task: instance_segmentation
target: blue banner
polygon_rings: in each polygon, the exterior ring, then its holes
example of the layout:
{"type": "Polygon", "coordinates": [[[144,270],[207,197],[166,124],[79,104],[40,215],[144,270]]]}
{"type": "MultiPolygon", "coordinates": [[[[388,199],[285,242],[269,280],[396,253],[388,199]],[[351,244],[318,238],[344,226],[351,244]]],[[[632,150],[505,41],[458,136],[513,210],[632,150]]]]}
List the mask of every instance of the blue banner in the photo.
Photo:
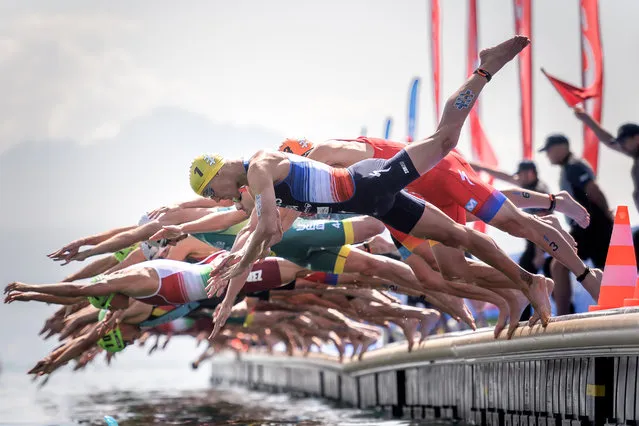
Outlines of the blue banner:
{"type": "Polygon", "coordinates": [[[418,89],[420,80],[417,76],[413,81],[411,86],[408,116],[408,134],[407,136],[408,142],[412,142],[415,137],[416,119],[417,109],[418,93],[418,89]]]}
{"type": "Polygon", "coordinates": [[[393,118],[389,117],[386,119],[385,126],[384,135],[384,139],[389,139],[390,137],[391,128],[392,124],[392,119],[393,118]]]}
{"type": "Polygon", "coordinates": [[[361,128],[360,136],[367,136],[367,129],[365,126],[361,128]]]}

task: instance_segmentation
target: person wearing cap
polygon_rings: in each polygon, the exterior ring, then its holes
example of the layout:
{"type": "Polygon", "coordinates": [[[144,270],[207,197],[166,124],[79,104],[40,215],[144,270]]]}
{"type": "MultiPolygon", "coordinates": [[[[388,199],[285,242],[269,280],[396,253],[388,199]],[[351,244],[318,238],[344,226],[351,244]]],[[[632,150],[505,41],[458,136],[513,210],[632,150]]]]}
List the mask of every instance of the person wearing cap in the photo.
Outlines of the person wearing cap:
{"type": "MultiPolygon", "coordinates": [[[[579,257],[584,260],[591,260],[596,268],[604,268],[614,220],[605,196],[596,181],[594,172],[591,167],[585,160],[578,158],[570,151],[569,140],[563,134],[553,134],[548,136],[544,145],[538,152],[545,152],[550,162],[561,167],[560,182],[560,188],[568,192],[582,205],[588,210],[591,220],[590,225],[584,229],[580,228],[576,223],[568,218],[571,229],[570,233],[576,242],[579,257]]],[[[555,289],[554,293],[558,314],[561,315],[570,313],[571,288],[569,276],[569,272],[557,262],[552,261],[551,266],[552,277],[555,282],[555,289]]]]}
{"type": "Polygon", "coordinates": [[[621,125],[618,129],[617,136],[615,137],[607,131],[588,114],[583,108],[575,107],[574,112],[575,116],[592,130],[600,141],[609,148],[633,158],[633,164],[631,170],[631,177],[634,185],[633,198],[637,210],[639,210],[639,124],[629,123],[621,125]]]}
{"type": "MultiPolygon", "coordinates": [[[[633,162],[630,172],[633,185],[633,200],[636,208],[639,212],[639,125],[634,123],[626,123],[620,126],[615,137],[607,131],[588,114],[583,108],[575,107],[574,110],[575,116],[592,130],[600,141],[609,148],[626,155],[632,158],[633,162]]],[[[637,263],[639,266],[639,231],[633,232],[633,239],[637,263]]]]}

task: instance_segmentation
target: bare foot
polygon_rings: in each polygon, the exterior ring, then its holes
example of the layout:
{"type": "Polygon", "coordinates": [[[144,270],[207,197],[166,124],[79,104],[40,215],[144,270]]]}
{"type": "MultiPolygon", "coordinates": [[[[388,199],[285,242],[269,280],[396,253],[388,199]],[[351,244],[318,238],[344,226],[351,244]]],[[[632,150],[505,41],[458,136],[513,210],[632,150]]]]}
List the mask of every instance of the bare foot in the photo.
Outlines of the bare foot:
{"type": "Polygon", "coordinates": [[[555,195],[556,203],[556,210],[564,214],[574,220],[580,227],[585,228],[590,224],[590,216],[587,210],[581,205],[566,191],[561,191],[555,195]]]}
{"type": "MultiPolygon", "coordinates": [[[[529,320],[528,325],[531,326],[535,325],[536,323],[540,321],[541,317],[538,310],[536,309],[535,309],[533,314],[529,320]]],[[[554,289],[554,281],[550,279],[546,278],[546,288],[548,296],[551,295],[554,289]]]]}
{"type": "Polygon", "coordinates": [[[366,336],[362,341],[362,348],[358,356],[358,360],[361,361],[363,357],[363,356],[368,350],[368,348],[378,340],[378,336],[366,336]]]}
{"type": "Polygon", "coordinates": [[[466,304],[464,304],[463,307],[463,312],[462,321],[469,325],[474,332],[477,328],[472,313],[466,304]]]}
{"type": "Polygon", "coordinates": [[[581,283],[581,284],[591,296],[596,302],[599,297],[600,288],[603,276],[603,270],[595,268],[591,268],[590,273],[586,277],[581,283]]]}
{"type": "Polygon", "coordinates": [[[486,70],[493,76],[505,65],[510,61],[530,43],[530,40],[524,36],[518,35],[491,48],[485,49],[479,53],[480,63],[479,68],[486,70]]]}
{"type": "Polygon", "coordinates": [[[435,310],[431,309],[424,309],[425,313],[423,318],[420,322],[420,338],[419,343],[421,344],[431,332],[432,330],[437,324],[441,316],[439,312],[435,310]]]}
{"type": "Polygon", "coordinates": [[[468,307],[465,303],[463,299],[459,297],[453,296],[443,293],[438,293],[438,297],[445,305],[449,312],[446,312],[452,315],[455,320],[464,322],[468,325],[474,330],[477,328],[472,314],[468,307]]]}
{"type": "Polygon", "coordinates": [[[353,361],[361,349],[362,345],[360,340],[353,340],[351,341],[353,348],[353,349],[350,360],[353,361]]]}
{"type": "Polygon", "coordinates": [[[533,281],[529,288],[526,289],[525,293],[532,305],[535,311],[539,311],[541,321],[543,327],[546,327],[551,317],[551,309],[547,291],[547,286],[546,282],[547,278],[541,275],[533,275],[533,281]]]}
{"type": "Polygon", "coordinates": [[[336,341],[333,341],[338,351],[338,357],[339,363],[343,363],[344,359],[345,349],[343,342],[339,341],[339,345],[336,341]]]}
{"type": "Polygon", "coordinates": [[[411,352],[414,344],[414,339],[415,333],[419,325],[419,320],[411,318],[407,319],[397,319],[392,321],[397,324],[402,330],[406,338],[408,346],[408,351],[411,352]]]}
{"type": "Polygon", "coordinates": [[[506,323],[509,316],[509,311],[506,309],[499,309],[498,312],[499,312],[497,321],[495,325],[494,333],[494,337],[497,338],[500,334],[502,330],[506,327],[506,323]]]}
{"type": "Polygon", "coordinates": [[[519,325],[519,321],[523,312],[530,303],[526,297],[521,291],[513,289],[509,289],[505,291],[508,295],[506,299],[509,304],[510,312],[511,310],[509,326],[507,334],[507,338],[511,339],[514,333],[519,325]]]}
{"type": "Polygon", "coordinates": [[[577,251],[577,244],[572,235],[563,228],[557,217],[551,215],[541,218],[537,218],[540,220],[556,229],[564,238],[568,242],[575,252],[577,251]]]}
{"type": "Polygon", "coordinates": [[[496,299],[493,303],[497,307],[499,312],[497,321],[494,332],[494,337],[497,338],[505,327],[508,319],[511,315],[509,305],[505,299],[501,294],[497,295],[496,299]]]}

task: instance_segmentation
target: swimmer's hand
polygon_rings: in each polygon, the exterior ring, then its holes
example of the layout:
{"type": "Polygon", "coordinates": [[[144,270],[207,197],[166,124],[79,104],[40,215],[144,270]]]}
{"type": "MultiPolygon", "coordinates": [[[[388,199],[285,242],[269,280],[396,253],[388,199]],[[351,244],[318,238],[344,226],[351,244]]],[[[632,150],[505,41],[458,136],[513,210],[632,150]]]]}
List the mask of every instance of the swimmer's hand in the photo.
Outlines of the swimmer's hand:
{"type": "MultiPolygon", "coordinates": [[[[244,257],[244,250],[240,250],[234,253],[230,253],[222,259],[220,263],[211,271],[210,276],[214,281],[221,280],[226,281],[244,272],[248,265],[245,265],[242,261],[244,257]]],[[[211,281],[209,280],[209,286],[211,281]]],[[[215,296],[216,292],[213,293],[215,296]]]]}
{"type": "Polygon", "coordinates": [[[213,277],[208,280],[206,289],[208,298],[219,297],[223,296],[230,283],[230,280],[222,280],[216,277],[213,277]]]}
{"type": "Polygon", "coordinates": [[[165,214],[178,209],[180,207],[176,205],[172,205],[174,206],[163,206],[155,209],[147,213],[147,217],[151,220],[157,219],[158,218],[165,214]]]}
{"type": "Polygon", "coordinates": [[[179,237],[184,234],[180,225],[167,225],[162,228],[149,238],[150,241],[154,241],[164,239],[174,239],[179,237]]]}
{"type": "Polygon", "coordinates": [[[15,301],[27,301],[32,300],[33,293],[11,292],[6,296],[5,300],[5,304],[9,304],[15,301]]]}
{"type": "Polygon", "coordinates": [[[4,294],[9,294],[14,291],[18,292],[22,292],[26,290],[25,285],[25,284],[18,282],[12,282],[6,286],[4,290],[4,294]]]}
{"type": "Polygon", "coordinates": [[[89,257],[91,253],[90,250],[85,250],[83,251],[78,253],[73,256],[68,257],[68,258],[65,262],[60,265],[63,266],[71,262],[72,261],[76,261],[81,262],[85,260],[89,257]]]}
{"type": "Polygon", "coordinates": [[[57,261],[66,260],[67,257],[76,255],[79,250],[84,244],[82,240],[76,240],[47,255],[51,260],[57,261]]]}
{"type": "Polygon", "coordinates": [[[96,330],[98,336],[102,337],[109,331],[115,328],[120,325],[126,311],[122,310],[114,311],[108,310],[103,320],[99,324],[96,330]]]}
{"type": "Polygon", "coordinates": [[[85,250],[81,252],[76,250],[53,258],[51,258],[55,261],[63,262],[60,266],[64,266],[74,261],[83,261],[89,257],[91,252],[90,250],[85,250]]]}
{"type": "Polygon", "coordinates": [[[213,316],[214,327],[213,330],[209,336],[209,340],[213,340],[215,337],[221,330],[230,316],[232,309],[232,302],[228,304],[225,300],[222,304],[218,305],[213,316]]]}

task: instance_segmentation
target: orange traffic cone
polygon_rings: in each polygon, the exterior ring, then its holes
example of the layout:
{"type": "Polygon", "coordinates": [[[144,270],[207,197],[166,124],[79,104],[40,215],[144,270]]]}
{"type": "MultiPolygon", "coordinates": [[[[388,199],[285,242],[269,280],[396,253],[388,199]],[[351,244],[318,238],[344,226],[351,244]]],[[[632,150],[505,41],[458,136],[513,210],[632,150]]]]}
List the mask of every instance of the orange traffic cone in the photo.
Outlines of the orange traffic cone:
{"type": "Polygon", "coordinates": [[[624,302],[624,306],[639,306],[639,278],[638,276],[636,283],[635,289],[634,292],[634,296],[633,298],[625,299],[624,302]]]}
{"type": "Polygon", "coordinates": [[[635,286],[637,279],[637,268],[628,211],[628,206],[618,206],[616,213],[610,244],[607,255],[599,296],[598,305],[589,306],[589,311],[593,311],[618,308],[624,306],[624,300],[632,298],[635,291],[635,286]]]}

